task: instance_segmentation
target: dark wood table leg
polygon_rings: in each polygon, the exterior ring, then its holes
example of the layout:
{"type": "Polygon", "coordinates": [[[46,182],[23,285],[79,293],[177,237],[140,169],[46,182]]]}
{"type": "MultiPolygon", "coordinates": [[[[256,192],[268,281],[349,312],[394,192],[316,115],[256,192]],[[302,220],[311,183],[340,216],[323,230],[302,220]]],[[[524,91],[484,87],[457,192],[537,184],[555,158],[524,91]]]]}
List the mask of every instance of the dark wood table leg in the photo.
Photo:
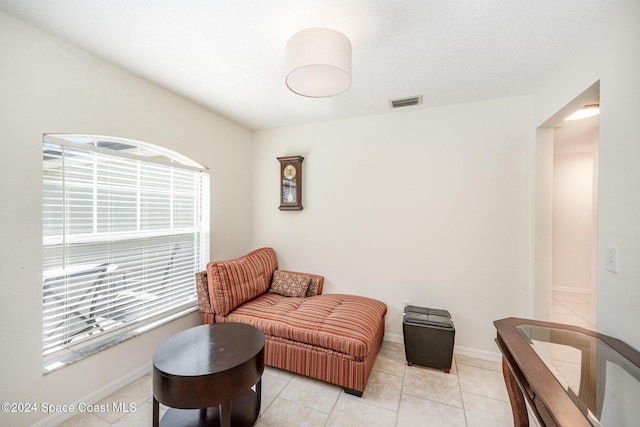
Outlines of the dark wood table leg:
{"type": "Polygon", "coordinates": [[[529,425],[528,414],[526,405],[522,391],[505,358],[503,356],[502,361],[502,369],[506,387],[510,400],[514,422],[514,427],[528,427],[529,425]]]}
{"type": "Polygon", "coordinates": [[[220,403],[219,408],[219,415],[220,427],[231,427],[231,401],[220,403]]]}
{"type": "Polygon", "coordinates": [[[153,401],[153,417],[152,426],[154,427],[158,427],[159,425],[159,403],[154,396],[153,401]]]}
{"type": "Polygon", "coordinates": [[[260,379],[256,385],[257,408],[256,418],[256,420],[258,416],[259,418],[261,406],[261,377],[260,379]]]}

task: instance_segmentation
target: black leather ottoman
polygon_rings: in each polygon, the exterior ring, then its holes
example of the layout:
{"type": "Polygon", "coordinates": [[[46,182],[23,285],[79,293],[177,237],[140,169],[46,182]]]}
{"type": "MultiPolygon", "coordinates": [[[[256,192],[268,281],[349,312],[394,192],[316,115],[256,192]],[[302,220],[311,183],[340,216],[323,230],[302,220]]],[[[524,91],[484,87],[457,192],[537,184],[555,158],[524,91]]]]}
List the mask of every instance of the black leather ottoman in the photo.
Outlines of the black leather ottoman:
{"type": "Polygon", "coordinates": [[[409,305],[405,307],[403,322],[404,343],[406,359],[409,366],[416,364],[438,369],[443,369],[446,374],[450,372],[452,361],[455,333],[455,328],[449,312],[445,310],[414,306],[409,305]]]}

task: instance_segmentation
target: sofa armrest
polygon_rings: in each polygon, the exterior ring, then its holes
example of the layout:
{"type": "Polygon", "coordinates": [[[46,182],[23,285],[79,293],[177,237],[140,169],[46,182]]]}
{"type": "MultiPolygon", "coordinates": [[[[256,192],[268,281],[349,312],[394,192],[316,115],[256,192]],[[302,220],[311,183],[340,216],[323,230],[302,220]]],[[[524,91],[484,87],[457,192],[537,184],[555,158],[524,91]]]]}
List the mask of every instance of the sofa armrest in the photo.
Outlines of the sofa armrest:
{"type": "Polygon", "coordinates": [[[200,271],[195,274],[196,278],[196,287],[198,299],[199,309],[204,323],[214,323],[214,313],[212,309],[209,292],[208,285],[208,279],[206,271],[200,271]]]}
{"type": "Polygon", "coordinates": [[[320,295],[322,294],[324,280],[323,276],[312,274],[308,274],[311,278],[311,282],[307,296],[311,296],[320,295]]]}
{"type": "Polygon", "coordinates": [[[306,275],[310,277],[311,281],[310,282],[309,288],[306,295],[307,297],[314,296],[322,294],[323,287],[324,277],[319,275],[301,272],[292,271],[284,270],[280,270],[288,273],[295,274],[306,275]]]}

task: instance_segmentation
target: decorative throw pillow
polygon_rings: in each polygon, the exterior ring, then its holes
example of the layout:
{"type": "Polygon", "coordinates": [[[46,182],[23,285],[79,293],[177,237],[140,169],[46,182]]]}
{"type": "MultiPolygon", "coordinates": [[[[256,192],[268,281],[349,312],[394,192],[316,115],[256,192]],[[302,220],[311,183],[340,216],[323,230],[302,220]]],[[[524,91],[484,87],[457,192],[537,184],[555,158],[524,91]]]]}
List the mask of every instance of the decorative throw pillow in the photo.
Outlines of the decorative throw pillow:
{"type": "Polygon", "coordinates": [[[290,272],[279,270],[275,270],[273,276],[272,283],[268,293],[273,293],[288,297],[304,297],[306,296],[310,281],[310,276],[303,274],[290,272]]]}

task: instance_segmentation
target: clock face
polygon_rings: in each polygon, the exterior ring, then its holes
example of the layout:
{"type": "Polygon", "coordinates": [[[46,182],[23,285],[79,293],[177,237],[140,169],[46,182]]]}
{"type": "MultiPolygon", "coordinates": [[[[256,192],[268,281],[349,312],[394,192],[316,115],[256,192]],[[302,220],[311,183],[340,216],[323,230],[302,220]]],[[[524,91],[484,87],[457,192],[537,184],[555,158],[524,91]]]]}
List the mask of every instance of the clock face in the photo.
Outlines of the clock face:
{"type": "Polygon", "coordinates": [[[284,169],[283,174],[286,179],[291,180],[296,177],[296,168],[292,165],[287,165],[284,169]]]}

